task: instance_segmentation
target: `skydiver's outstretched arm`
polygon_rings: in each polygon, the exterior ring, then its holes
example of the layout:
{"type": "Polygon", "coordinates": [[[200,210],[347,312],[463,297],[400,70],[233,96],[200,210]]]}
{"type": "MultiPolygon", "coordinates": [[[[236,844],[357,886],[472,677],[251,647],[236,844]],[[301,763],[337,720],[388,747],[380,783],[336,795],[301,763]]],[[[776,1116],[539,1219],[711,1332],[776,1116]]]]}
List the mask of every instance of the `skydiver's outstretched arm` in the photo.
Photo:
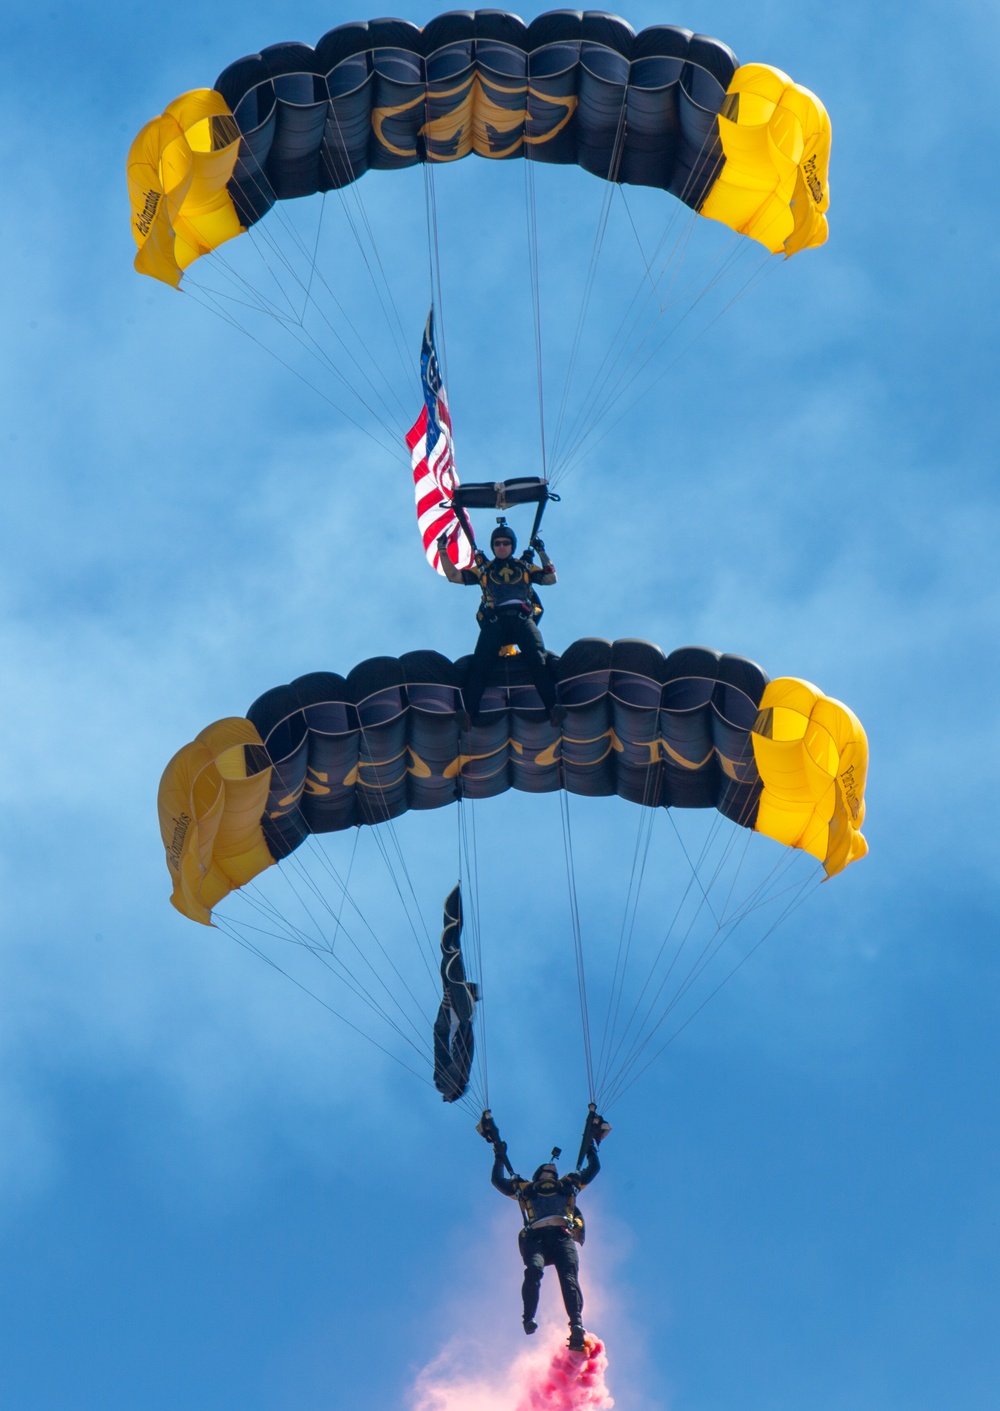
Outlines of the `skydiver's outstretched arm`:
{"type": "Polygon", "coordinates": [[[576,1173],[581,1187],[588,1185],[600,1171],[600,1163],[596,1144],[592,1141],[588,1147],[585,1156],[585,1162],[582,1168],[576,1173]]]}
{"type": "Polygon", "coordinates": [[[437,543],[440,564],[445,577],[452,583],[463,584],[462,572],[453,564],[447,552],[447,539],[444,535],[437,543]]]}
{"type": "Polygon", "coordinates": [[[537,536],[531,540],[531,546],[537,550],[542,568],[545,570],[544,575],[535,580],[543,586],[551,586],[557,582],[557,578],[552,560],[546,553],[543,541],[537,536]]]}
{"type": "Polygon", "coordinates": [[[505,1174],[506,1162],[506,1143],[499,1143],[494,1149],[495,1157],[491,1177],[491,1182],[498,1191],[511,1198],[517,1199],[518,1190],[525,1182],[518,1176],[509,1177],[505,1174]]]}
{"type": "Polygon", "coordinates": [[[451,560],[447,552],[447,548],[449,540],[447,535],[441,535],[436,542],[441,566],[445,577],[453,584],[468,586],[479,586],[479,579],[472,575],[466,578],[466,572],[458,568],[451,560]]]}

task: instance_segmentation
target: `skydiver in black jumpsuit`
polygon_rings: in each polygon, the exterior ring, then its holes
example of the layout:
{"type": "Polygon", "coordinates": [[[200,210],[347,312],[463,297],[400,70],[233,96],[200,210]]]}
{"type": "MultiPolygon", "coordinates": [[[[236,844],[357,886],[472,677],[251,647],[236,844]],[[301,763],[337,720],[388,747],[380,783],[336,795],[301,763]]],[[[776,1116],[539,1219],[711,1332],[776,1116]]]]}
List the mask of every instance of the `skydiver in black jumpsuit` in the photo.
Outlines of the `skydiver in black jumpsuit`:
{"type": "Polygon", "coordinates": [[[594,1139],[586,1146],[584,1169],[559,1177],[555,1164],[547,1163],[537,1168],[530,1182],[516,1175],[505,1177],[506,1144],[498,1140],[494,1145],[495,1160],[491,1177],[492,1183],[500,1192],[518,1201],[526,1223],[519,1236],[519,1246],[525,1268],[522,1290],[524,1332],[530,1335],[536,1331],[535,1315],[545,1266],[555,1266],[570,1327],[569,1348],[584,1351],[585,1331],[582,1320],[583,1299],[578,1279],[579,1261],[577,1243],[582,1243],[583,1223],[575,1204],[577,1191],[592,1181],[601,1168],[594,1139]]]}
{"type": "Polygon", "coordinates": [[[557,704],[555,686],[547,662],[543,639],[534,620],[532,590],[536,585],[549,586],[557,582],[554,567],[540,539],[534,538],[532,545],[539,553],[541,567],[513,556],[517,538],[508,525],[498,525],[492,532],[490,544],[495,556],[491,561],[477,552],[476,566],[471,569],[456,569],[447,555],[447,535],[437,540],[442,569],[451,583],[481,587],[482,601],[479,616],[481,628],[467,682],[463,694],[468,715],[475,720],[492,666],[504,646],[517,644],[532,675],[533,681],[554,725],[560,725],[565,717],[565,709],[557,704]]]}

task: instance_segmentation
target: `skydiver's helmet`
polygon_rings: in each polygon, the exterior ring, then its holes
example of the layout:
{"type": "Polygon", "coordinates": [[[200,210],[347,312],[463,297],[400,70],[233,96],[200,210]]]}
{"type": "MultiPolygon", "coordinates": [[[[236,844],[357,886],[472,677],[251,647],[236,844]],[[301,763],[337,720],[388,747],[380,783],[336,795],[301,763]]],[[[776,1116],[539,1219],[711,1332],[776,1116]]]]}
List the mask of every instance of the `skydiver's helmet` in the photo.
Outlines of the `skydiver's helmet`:
{"type": "Polygon", "coordinates": [[[513,530],[507,525],[503,524],[495,527],[491,534],[490,541],[490,546],[492,551],[496,539],[501,538],[510,540],[512,545],[512,555],[516,553],[517,543],[516,536],[513,530]]]}
{"type": "Polygon", "coordinates": [[[549,1180],[554,1181],[558,1180],[558,1173],[556,1165],[550,1161],[538,1167],[535,1171],[532,1178],[533,1184],[543,1180],[549,1180]]]}

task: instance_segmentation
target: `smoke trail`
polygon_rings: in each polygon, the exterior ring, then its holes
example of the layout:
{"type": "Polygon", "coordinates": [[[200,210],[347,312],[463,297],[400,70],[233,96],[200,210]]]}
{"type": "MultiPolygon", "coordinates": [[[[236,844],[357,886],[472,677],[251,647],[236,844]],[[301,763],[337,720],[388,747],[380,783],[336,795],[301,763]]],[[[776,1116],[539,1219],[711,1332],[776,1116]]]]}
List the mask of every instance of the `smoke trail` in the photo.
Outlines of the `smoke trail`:
{"type": "Polygon", "coordinates": [[[608,1362],[603,1342],[588,1334],[585,1353],[569,1352],[564,1343],[564,1334],[553,1326],[543,1346],[521,1354],[508,1367],[471,1379],[447,1373],[447,1353],[434,1361],[417,1379],[412,1411],[608,1411],[615,1405],[604,1380],[608,1362]]]}
{"type": "Polygon", "coordinates": [[[522,1386],[514,1411],[582,1411],[586,1408],[603,1411],[615,1405],[607,1390],[605,1378],[607,1359],[603,1342],[592,1336],[587,1339],[585,1354],[571,1352],[564,1346],[557,1347],[541,1377],[530,1379],[522,1386]]]}

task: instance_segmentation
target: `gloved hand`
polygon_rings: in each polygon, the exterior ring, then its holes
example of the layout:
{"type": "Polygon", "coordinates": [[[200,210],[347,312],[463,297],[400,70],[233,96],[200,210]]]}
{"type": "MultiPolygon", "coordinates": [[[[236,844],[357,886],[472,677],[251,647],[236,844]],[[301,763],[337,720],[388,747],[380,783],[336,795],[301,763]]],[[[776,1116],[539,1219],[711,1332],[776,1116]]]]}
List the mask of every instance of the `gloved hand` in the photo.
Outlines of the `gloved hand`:
{"type": "Polygon", "coordinates": [[[449,541],[449,537],[447,533],[444,533],[439,536],[436,543],[439,553],[444,553],[448,547],[449,541]]]}
{"type": "Polygon", "coordinates": [[[530,540],[531,547],[542,553],[545,551],[545,547],[544,543],[540,537],[535,536],[530,540]]]}
{"type": "Polygon", "coordinates": [[[595,1144],[600,1144],[612,1130],[611,1124],[606,1121],[600,1114],[595,1113],[593,1118],[592,1139],[595,1144]]]}
{"type": "Polygon", "coordinates": [[[501,1140],[493,1143],[493,1148],[495,1156],[502,1159],[506,1157],[507,1151],[507,1143],[501,1140]]]}

